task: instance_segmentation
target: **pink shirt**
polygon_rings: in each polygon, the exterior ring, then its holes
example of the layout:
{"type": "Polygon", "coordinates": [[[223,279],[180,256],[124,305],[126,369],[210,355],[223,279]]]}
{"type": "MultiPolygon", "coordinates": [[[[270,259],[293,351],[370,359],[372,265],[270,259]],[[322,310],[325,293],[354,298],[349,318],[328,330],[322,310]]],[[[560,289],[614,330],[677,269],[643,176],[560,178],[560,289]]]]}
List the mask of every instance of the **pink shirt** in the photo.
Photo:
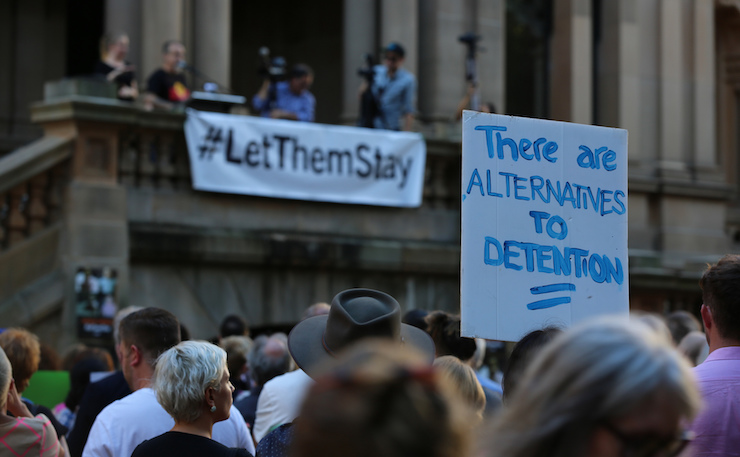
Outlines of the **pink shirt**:
{"type": "Polygon", "coordinates": [[[704,407],[693,424],[692,429],[696,434],[696,438],[692,444],[693,455],[697,457],[708,456],[740,456],[740,346],[718,348],[707,357],[703,363],[693,369],[700,388],[704,402],[704,407]]]}
{"type": "Polygon", "coordinates": [[[48,418],[42,413],[33,418],[27,418],[23,417],[0,424],[0,455],[12,457],[57,457],[61,449],[56,433],[48,418]]]}

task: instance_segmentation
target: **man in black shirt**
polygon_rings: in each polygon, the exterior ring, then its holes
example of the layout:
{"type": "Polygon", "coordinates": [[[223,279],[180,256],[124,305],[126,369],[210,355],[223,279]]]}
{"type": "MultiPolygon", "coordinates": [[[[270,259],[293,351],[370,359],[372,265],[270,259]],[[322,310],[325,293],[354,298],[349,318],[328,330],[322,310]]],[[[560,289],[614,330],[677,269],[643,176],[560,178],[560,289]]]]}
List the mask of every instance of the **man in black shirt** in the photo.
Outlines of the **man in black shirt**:
{"type": "Polygon", "coordinates": [[[164,43],[163,48],[163,59],[161,68],[152,73],[148,79],[147,86],[147,92],[145,100],[145,107],[150,110],[155,107],[167,109],[173,109],[177,103],[181,103],[187,101],[190,97],[190,91],[188,90],[185,78],[181,71],[180,62],[184,62],[185,52],[185,46],[180,42],[175,40],[171,40],[164,43]]]}

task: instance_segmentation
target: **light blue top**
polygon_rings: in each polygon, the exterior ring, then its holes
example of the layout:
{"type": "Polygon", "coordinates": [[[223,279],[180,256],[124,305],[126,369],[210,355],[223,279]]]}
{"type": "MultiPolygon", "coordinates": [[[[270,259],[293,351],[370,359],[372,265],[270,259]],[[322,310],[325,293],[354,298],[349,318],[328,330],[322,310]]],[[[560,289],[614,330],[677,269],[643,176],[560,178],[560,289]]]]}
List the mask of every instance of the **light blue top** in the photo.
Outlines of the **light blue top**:
{"type": "MultiPolygon", "coordinates": [[[[298,95],[294,94],[289,88],[289,83],[286,81],[276,83],[276,101],[272,108],[295,113],[299,121],[314,122],[315,98],[307,89],[298,95]]],[[[262,117],[270,117],[270,109],[268,99],[263,99],[255,95],[252,102],[255,110],[259,111],[262,117]]]]}
{"type": "Polygon", "coordinates": [[[386,67],[378,64],[375,68],[375,77],[372,88],[373,94],[378,102],[381,112],[375,119],[374,124],[375,128],[394,130],[401,130],[401,119],[403,115],[415,112],[414,106],[416,93],[416,83],[414,75],[402,68],[398,69],[393,77],[389,78],[386,67]]]}

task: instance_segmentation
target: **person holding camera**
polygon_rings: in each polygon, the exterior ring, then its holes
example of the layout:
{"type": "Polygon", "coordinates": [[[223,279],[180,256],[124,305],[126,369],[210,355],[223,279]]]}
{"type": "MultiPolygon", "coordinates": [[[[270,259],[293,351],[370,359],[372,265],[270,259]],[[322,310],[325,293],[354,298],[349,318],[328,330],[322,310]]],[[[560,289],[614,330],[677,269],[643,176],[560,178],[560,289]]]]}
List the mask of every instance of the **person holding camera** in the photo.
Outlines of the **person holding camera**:
{"type": "MultiPolygon", "coordinates": [[[[377,112],[374,117],[373,127],[379,129],[411,131],[413,124],[415,111],[414,106],[416,95],[416,81],[414,75],[402,67],[405,55],[405,50],[400,44],[392,42],[384,50],[384,64],[374,67],[375,74],[370,89],[377,104],[377,112]]],[[[367,89],[369,84],[365,81],[360,88],[361,96],[367,89]]]]}
{"type": "Polygon", "coordinates": [[[313,72],[310,67],[304,64],[296,64],[289,73],[287,81],[273,82],[268,78],[264,80],[260,89],[254,97],[252,102],[254,109],[258,111],[262,117],[267,117],[275,119],[283,119],[313,122],[315,109],[315,96],[308,90],[313,82],[313,72]]]}

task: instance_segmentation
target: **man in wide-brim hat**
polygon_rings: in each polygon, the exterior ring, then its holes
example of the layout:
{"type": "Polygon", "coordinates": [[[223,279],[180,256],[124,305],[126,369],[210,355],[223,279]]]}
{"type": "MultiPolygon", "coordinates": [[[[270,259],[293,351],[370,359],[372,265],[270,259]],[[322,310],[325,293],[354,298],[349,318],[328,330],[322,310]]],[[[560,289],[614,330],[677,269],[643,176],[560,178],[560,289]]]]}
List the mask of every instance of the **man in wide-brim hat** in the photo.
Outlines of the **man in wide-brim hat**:
{"type": "Polygon", "coordinates": [[[306,319],[295,326],[289,336],[289,349],[297,365],[312,377],[316,374],[316,369],[324,362],[334,357],[340,352],[360,340],[372,338],[386,338],[397,342],[401,345],[408,345],[428,356],[430,364],[434,358],[434,344],[430,336],[424,331],[401,322],[401,309],[399,304],[392,296],[380,291],[369,289],[349,289],[337,294],[332,301],[329,314],[306,319]]]}

